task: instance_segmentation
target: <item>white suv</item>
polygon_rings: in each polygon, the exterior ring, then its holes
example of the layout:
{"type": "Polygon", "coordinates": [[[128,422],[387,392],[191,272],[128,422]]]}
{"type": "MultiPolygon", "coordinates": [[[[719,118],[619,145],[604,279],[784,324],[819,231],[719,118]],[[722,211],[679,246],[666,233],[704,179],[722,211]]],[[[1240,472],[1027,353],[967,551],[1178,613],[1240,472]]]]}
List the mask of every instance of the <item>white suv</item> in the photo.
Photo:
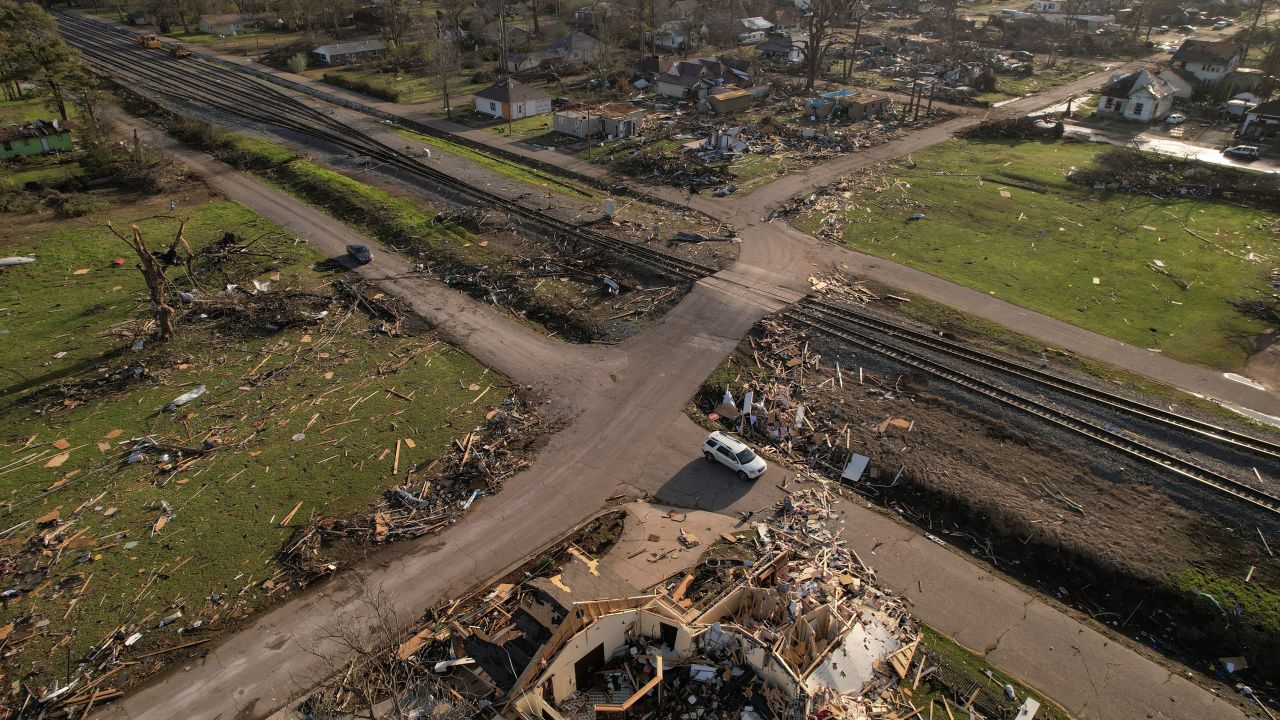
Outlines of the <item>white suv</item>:
{"type": "Polygon", "coordinates": [[[739,478],[745,480],[759,478],[767,469],[767,463],[744,443],[724,433],[717,431],[709,434],[703,443],[704,455],[708,461],[718,462],[735,471],[739,478]]]}

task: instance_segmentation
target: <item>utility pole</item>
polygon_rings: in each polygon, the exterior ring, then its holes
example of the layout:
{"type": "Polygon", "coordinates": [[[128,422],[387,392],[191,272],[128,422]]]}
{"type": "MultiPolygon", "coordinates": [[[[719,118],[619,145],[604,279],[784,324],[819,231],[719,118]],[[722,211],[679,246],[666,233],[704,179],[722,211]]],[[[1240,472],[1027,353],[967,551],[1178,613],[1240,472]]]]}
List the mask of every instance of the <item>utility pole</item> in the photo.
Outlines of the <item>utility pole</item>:
{"type": "Polygon", "coordinates": [[[507,62],[508,42],[506,24],[506,15],[505,10],[506,4],[505,0],[500,0],[499,6],[500,16],[500,33],[501,37],[500,52],[500,68],[499,73],[501,77],[506,77],[507,73],[507,62]]]}

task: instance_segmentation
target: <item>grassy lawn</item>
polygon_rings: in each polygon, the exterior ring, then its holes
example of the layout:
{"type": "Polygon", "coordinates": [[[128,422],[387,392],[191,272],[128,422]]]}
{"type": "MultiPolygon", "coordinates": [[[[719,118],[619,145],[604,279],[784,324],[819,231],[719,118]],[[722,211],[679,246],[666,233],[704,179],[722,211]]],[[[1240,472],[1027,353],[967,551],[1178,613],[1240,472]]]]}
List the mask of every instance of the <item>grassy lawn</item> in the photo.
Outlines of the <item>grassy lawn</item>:
{"type": "MultiPolygon", "coordinates": [[[[1096,191],[1065,179],[1070,166],[1087,166],[1103,149],[1096,145],[1043,142],[974,142],[954,140],[912,155],[915,168],[894,163],[845,200],[843,240],[853,248],[899,262],[1140,347],[1156,349],[1178,359],[1220,369],[1239,368],[1263,325],[1240,314],[1228,303],[1264,288],[1280,247],[1271,231],[1276,215],[1216,202],[1187,199],[1160,200],[1150,196],[1096,191]],[[907,220],[916,211],[926,216],[914,222],[907,220]],[[1190,285],[1185,291],[1169,274],[1190,285]]],[[[827,213],[810,211],[797,220],[802,227],[817,232],[827,213]]]]}
{"type": "Polygon", "coordinates": [[[491,124],[486,126],[489,131],[498,134],[521,138],[533,138],[551,133],[553,119],[551,114],[545,114],[527,117],[512,121],[509,125],[504,121],[491,124]]]}
{"type": "Polygon", "coordinates": [[[521,164],[437,137],[423,135],[398,128],[398,133],[419,143],[444,150],[454,155],[468,159],[492,171],[530,185],[542,188],[581,200],[598,200],[605,197],[605,193],[587,185],[582,185],[560,177],[539,172],[521,164]]]}
{"type": "Polygon", "coordinates": [[[36,182],[46,186],[56,185],[64,180],[79,175],[81,171],[80,164],[75,160],[76,154],[63,155],[32,158],[0,174],[0,186],[21,187],[30,182],[36,182]]]}
{"type": "MultiPolygon", "coordinates": [[[[983,657],[966,649],[928,625],[921,624],[923,635],[921,645],[932,657],[945,663],[949,670],[968,681],[972,687],[984,688],[993,696],[1004,700],[1004,684],[1012,685],[1020,702],[1029,696],[1040,702],[1041,707],[1035,718],[1042,720],[1069,720],[1070,716],[1058,705],[1034,689],[989,662],[983,657]]],[[[932,703],[937,706],[937,714],[925,710],[919,717],[953,717],[957,720],[967,720],[973,716],[961,709],[955,701],[954,696],[948,696],[951,706],[948,712],[943,705],[943,689],[926,680],[912,696],[912,704],[923,709],[932,703]]]]}
{"type": "MultiPolygon", "coordinates": [[[[0,366],[5,369],[0,395],[0,488],[8,511],[2,543],[11,562],[5,588],[21,590],[1,610],[0,625],[32,612],[37,622],[14,631],[5,670],[13,677],[61,675],[65,647],[74,659],[117,628],[144,633],[133,654],[181,643],[178,629],[199,622],[215,630],[261,606],[281,543],[313,513],[338,515],[363,509],[393,481],[390,450],[406,437],[415,443],[399,451],[400,469],[432,461],[483,414],[466,387],[487,372],[478,362],[429,337],[391,337],[371,332],[372,320],[335,302],[326,316],[273,330],[253,314],[236,320],[193,314],[179,324],[177,339],[133,351],[133,330],[150,316],[144,284],[131,259],[117,269],[111,262],[131,252],[102,226],[109,219],[121,229],[136,221],[153,247],[171,240],[178,225],[158,198],[142,203],[114,196],[111,209],[92,218],[52,222],[17,218],[0,237],[3,254],[34,254],[38,262],[0,270],[0,366]],[[146,436],[166,445],[218,448],[207,454],[165,458],[159,451],[130,465],[128,439],[146,436]],[[67,528],[43,548],[44,575],[32,568],[32,546],[54,527],[67,528]],[[83,380],[144,367],[142,380],[79,385],[83,380]],[[165,403],[202,384],[208,392],[176,412],[162,412],[165,403]],[[183,618],[160,629],[160,620],[180,610],[183,618]],[[37,524],[56,510],[60,524],[37,524]],[[298,511],[286,527],[280,522],[296,506],[298,511]]],[[[290,288],[324,294],[333,276],[315,267],[321,256],[238,204],[211,200],[180,207],[177,214],[188,219],[185,236],[197,250],[232,230],[263,254],[235,263],[236,281],[270,280],[277,294],[290,288]]],[[[204,296],[216,294],[228,279],[225,269],[203,275],[204,296]]],[[[170,274],[176,289],[189,290],[192,282],[179,267],[170,274]]]]}
{"type": "MultiPolygon", "coordinates": [[[[436,77],[425,77],[406,72],[399,74],[380,72],[375,68],[327,70],[324,74],[327,80],[331,78],[338,80],[334,84],[402,104],[417,104],[437,101],[443,99],[440,84],[436,77]]],[[[466,110],[472,107],[470,96],[491,83],[471,83],[475,71],[463,71],[449,80],[450,98],[456,110],[466,110]]]]}
{"type": "Polygon", "coordinates": [[[1035,74],[1025,77],[1018,77],[1002,75],[997,76],[996,92],[978,95],[976,99],[991,102],[997,102],[1043,91],[1076,80],[1100,69],[1099,67],[1085,63],[1076,63],[1064,61],[1059,61],[1053,68],[1037,67],[1035,74]]]}
{"type": "MultiPolygon", "coordinates": [[[[52,120],[58,117],[56,110],[50,109],[47,95],[41,94],[34,97],[29,97],[22,100],[0,101],[0,126],[23,124],[36,120],[52,120]]],[[[68,113],[73,114],[72,109],[68,103],[68,113]]]]}

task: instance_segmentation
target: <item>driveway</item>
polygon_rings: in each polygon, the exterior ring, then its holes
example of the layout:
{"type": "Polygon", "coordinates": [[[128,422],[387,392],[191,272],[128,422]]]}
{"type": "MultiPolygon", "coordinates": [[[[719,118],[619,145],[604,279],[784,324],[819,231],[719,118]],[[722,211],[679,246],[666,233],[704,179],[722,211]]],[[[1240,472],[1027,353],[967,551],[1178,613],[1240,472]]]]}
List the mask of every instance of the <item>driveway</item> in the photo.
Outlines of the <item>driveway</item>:
{"type": "Polygon", "coordinates": [[[1168,137],[1161,129],[1145,129],[1140,133],[1125,133],[1091,128],[1068,123],[1067,131],[1081,136],[1087,135],[1094,140],[1120,146],[1135,146],[1142,150],[1178,158],[1198,161],[1210,164],[1256,171],[1271,174],[1280,173],[1280,161],[1265,158],[1249,161],[1224,155],[1219,147],[1168,137]]]}

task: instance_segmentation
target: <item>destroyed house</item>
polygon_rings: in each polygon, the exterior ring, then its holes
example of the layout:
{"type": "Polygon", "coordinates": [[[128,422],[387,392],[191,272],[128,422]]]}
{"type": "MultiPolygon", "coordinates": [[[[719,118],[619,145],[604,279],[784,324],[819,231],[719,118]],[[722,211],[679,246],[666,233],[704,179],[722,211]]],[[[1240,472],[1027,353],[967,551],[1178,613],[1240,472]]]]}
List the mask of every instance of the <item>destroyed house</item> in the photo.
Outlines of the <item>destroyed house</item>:
{"type": "Polygon", "coordinates": [[[871,117],[883,116],[890,109],[891,101],[889,97],[881,94],[851,91],[842,89],[821,94],[806,103],[806,113],[812,121],[836,118],[844,118],[851,121],[858,121],[871,117]]]}
{"type": "Polygon", "coordinates": [[[553,130],[558,133],[581,139],[587,139],[599,137],[611,140],[632,137],[638,134],[645,113],[642,109],[623,103],[612,103],[595,107],[566,108],[553,114],[553,130]]]}
{"type": "Polygon", "coordinates": [[[1217,83],[1238,68],[1244,57],[1243,49],[1238,43],[1226,41],[1209,41],[1189,39],[1184,41],[1172,57],[1173,66],[1195,77],[1198,81],[1209,84],[1217,83]]]}
{"type": "Polygon", "coordinates": [[[755,98],[750,90],[741,89],[739,90],[727,90],[723,92],[708,94],[707,101],[712,110],[718,114],[724,114],[736,112],[749,108],[755,98]]]}
{"type": "Polygon", "coordinates": [[[709,599],[705,611],[693,615],[668,597],[653,595],[574,603],[569,614],[510,689],[510,710],[528,720],[576,718],[604,713],[647,713],[651,717],[678,717],[677,712],[713,717],[712,711],[753,718],[814,717],[863,717],[870,704],[869,695],[905,676],[918,642],[915,630],[899,602],[877,592],[865,592],[861,579],[834,571],[813,560],[781,549],[748,568],[744,580],[709,599]]]}
{"type": "Polygon", "coordinates": [[[1245,112],[1240,132],[1242,136],[1249,138],[1269,138],[1280,137],[1280,98],[1259,104],[1245,112]]]}
{"type": "Polygon", "coordinates": [[[37,120],[24,125],[12,125],[6,128],[0,128],[0,159],[8,160],[20,156],[34,156],[72,149],[72,141],[69,127],[61,121],[47,121],[37,120]]]}

